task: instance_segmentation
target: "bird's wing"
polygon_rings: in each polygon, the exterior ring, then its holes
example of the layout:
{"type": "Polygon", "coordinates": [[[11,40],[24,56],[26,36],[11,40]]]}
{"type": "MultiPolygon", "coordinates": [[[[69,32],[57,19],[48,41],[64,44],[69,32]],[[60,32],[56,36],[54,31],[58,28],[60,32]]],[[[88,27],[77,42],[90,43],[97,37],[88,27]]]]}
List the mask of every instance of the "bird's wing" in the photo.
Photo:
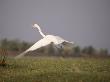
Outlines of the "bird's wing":
{"type": "Polygon", "coordinates": [[[46,37],[40,40],[33,45],[28,49],[16,57],[17,58],[24,56],[27,52],[35,50],[39,48],[47,45],[51,43],[51,42],[55,42],[53,43],[57,45],[62,43],[65,42],[69,42],[65,40],[59,37],[60,36],[47,35],[46,37]]]}
{"type": "Polygon", "coordinates": [[[33,45],[28,49],[25,51],[29,52],[27,51],[32,51],[44,46],[45,46],[51,43],[52,42],[48,40],[44,38],[40,40],[33,45]]]}
{"type": "Polygon", "coordinates": [[[14,58],[19,58],[25,55],[27,52],[35,50],[39,48],[47,45],[51,43],[51,41],[45,38],[44,38],[40,40],[33,45],[25,51],[14,58]]]}

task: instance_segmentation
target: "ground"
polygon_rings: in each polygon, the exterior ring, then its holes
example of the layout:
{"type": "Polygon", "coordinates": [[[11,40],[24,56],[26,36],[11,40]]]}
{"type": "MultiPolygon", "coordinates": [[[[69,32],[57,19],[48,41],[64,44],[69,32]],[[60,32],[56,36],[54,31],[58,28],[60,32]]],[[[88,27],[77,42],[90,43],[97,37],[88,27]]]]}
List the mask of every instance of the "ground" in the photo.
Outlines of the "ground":
{"type": "Polygon", "coordinates": [[[8,65],[3,67],[0,67],[0,82],[110,82],[110,58],[64,58],[44,57],[35,57],[37,58],[31,57],[25,57],[27,58],[16,59],[12,58],[8,58],[7,61],[8,65]]]}

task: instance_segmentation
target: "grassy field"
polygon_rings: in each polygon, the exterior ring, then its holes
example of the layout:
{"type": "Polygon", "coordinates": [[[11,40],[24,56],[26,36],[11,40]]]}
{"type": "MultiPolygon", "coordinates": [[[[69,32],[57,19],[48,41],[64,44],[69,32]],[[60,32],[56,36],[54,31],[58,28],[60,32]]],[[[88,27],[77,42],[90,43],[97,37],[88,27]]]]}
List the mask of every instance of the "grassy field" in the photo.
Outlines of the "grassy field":
{"type": "Polygon", "coordinates": [[[40,58],[42,57],[35,58],[31,58],[27,57],[27,58],[16,59],[16,60],[12,58],[9,58],[8,57],[7,62],[9,65],[5,67],[0,67],[0,82],[110,82],[110,59],[108,58],[74,58],[52,58],[46,57],[40,58]]]}

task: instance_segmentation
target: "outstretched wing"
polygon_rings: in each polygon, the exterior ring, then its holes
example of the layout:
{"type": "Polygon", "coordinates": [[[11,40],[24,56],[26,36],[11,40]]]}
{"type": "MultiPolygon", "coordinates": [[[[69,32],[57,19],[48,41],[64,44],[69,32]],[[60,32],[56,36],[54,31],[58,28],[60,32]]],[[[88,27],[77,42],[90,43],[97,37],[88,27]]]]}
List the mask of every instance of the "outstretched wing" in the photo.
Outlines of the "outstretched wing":
{"type": "Polygon", "coordinates": [[[33,45],[25,51],[19,55],[15,57],[18,58],[19,58],[25,55],[27,52],[35,50],[39,48],[47,45],[51,43],[51,41],[50,41],[45,38],[44,38],[40,40],[33,45]]]}
{"type": "Polygon", "coordinates": [[[47,35],[46,37],[40,40],[33,45],[28,49],[19,55],[15,57],[18,58],[19,58],[25,55],[27,52],[36,50],[41,47],[46,46],[52,42],[57,45],[62,43],[65,42],[69,42],[65,40],[59,37],[60,36],[47,35]]]}

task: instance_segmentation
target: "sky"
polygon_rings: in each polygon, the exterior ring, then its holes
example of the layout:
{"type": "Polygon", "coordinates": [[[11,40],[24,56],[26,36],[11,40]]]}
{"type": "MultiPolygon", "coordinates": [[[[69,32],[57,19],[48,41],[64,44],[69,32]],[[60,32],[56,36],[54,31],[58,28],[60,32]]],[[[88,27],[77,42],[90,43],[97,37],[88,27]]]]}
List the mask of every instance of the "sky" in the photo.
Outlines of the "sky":
{"type": "Polygon", "coordinates": [[[46,35],[50,34],[51,35],[56,35],[61,37],[69,41],[71,41],[75,42],[75,44],[82,46],[87,46],[91,45],[97,48],[107,48],[110,52],[110,32],[109,34],[110,28],[110,0],[0,0],[0,39],[4,38],[13,39],[17,39],[24,40],[30,42],[36,42],[42,38],[37,29],[32,28],[32,24],[36,23],[39,24],[42,30],[46,35]]]}

